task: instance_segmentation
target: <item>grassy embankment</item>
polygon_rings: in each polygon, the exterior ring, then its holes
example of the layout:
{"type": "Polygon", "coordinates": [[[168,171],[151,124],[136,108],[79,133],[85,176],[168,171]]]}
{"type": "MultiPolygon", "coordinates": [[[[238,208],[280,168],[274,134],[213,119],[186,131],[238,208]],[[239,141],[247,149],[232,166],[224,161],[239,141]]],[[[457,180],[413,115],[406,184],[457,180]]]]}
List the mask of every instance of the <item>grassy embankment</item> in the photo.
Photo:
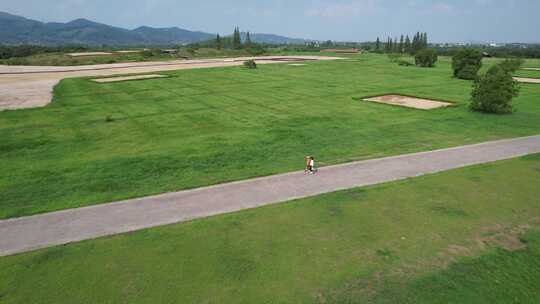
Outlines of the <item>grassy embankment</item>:
{"type": "Polygon", "coordinates": [[[360,189],[354,189],[216,217],[57,247],[0,259],[0,302],[7,304],[16,303],[412,303],[538,303],[540,299],[540,189],[540,154],[467,168],[360,189]]]}

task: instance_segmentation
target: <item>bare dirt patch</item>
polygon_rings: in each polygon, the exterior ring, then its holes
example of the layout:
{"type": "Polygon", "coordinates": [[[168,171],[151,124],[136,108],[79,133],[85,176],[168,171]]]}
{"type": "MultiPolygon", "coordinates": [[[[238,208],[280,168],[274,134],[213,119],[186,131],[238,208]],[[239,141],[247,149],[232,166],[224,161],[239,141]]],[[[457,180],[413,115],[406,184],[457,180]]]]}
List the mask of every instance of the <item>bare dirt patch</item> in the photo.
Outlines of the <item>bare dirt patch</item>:
{"type": "Polygon", "coordinates": [[[119,50],[121,51],[116,51],[116,53],[123,54],[127,54],[140,53],[144,51],[145,50],[119,50]]]}
{"type": "Polygon", "coordinates": [[[140,75],[132,76],[116,77],[104,78],[92,79],[92,81],[99,83],[108,83],[124,81],[133,80],[143,80],[147,79],[164,78],[169,77],[165,75],[153,74],[149,74],[151,75],[140,75]]]}
{"type": "Polygon", "coordinates": [[[419,98],[399,95],[390,94],[392,95],[386,95],[367,98],[363,100],[374,102],[405,107],[417,109],[428,110],[447,107],[453,105],[452,103],[440,101],[419,98]]]}
{"type": "Polygon", "coordinates": [[[447,249],[448,253],[452,255],[459,256],[469,256],[472,254],[470,249],[464,246],[458,245],[450,245],[447,249]]]}
{"type": "Polygon", "coordinates": [[[515,80],[521,83],[529,83],[540,84],[540,79],[536,78],[530,78],[518,77],[514,77],[514,81],[515,80]]]}
{"type": "Polygon", "coordinates": [[[68,53],[67,55],[71,56],[72,57],[76,57],[93,56],[101,56],[112,55],[112,53],[106,52],[82,52],[80,53],[68,53]]]}
{"type": "Polygon", "coordinates": [[[499,247],[509,251],[514,251],[526,249],[527,245],[523,243],[520,237],[522,235],[532,227],[526,224],[515,227],[505,227],[501,225],[498,225],[484,228],[481,232],[481,235],[475,239],[477,243],[480,247],[491,246],[499,247]]]}

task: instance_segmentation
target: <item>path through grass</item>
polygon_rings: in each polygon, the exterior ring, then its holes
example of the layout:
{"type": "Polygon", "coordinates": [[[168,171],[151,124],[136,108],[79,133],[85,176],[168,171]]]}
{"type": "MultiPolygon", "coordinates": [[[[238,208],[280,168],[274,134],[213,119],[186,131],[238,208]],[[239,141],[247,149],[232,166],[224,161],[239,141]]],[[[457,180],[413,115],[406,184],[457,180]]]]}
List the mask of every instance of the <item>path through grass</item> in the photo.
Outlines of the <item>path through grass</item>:
{"type": "Polygon", "coordinates": [[[355,189],[206,219],[57,247],[0,259],[0,303],[315,303],[364,303],[369,299],[379,303],[430,303],[454,300],[461,303],[471,303],[484,297],[494,303],[512,303],[514,297],[523,301],[539,298],[540,265],[539,236],[534,234],[525,238],[531,242],[527,251],[506,252],[491,246],[483,247],[479,241],[507,236],[507,232],[527,224],[532,228],[540,224],[540,154],[467,168],[360,189],[355,189]],[[443,270],[452,261],[458,264],[443,270]],[[494,295],[506,295],[495,300],[494,295]]]}
{"type": "Polygon", "coordinates": [[[451,78],[449,58],[442,58],[435,69],[401,67],[388,61],[386,56],[360,55],[346,61],[309,63],[305,66],[261,65],[256,71],[239,67],[167,72],[170,78],[107,84],[99,84],[83,79],[66,79],[56,88],[54,102],[46,108],[0,112],[0,218],[7,218],[119,200],[302,169],[304,155],[314,155],[326,165],[362,159],[379,157],[540,133],[540,85],[523,85],[521,96],[514,101],[518,110],[514,115],[493,116],[471,112],[466,108],[472,83],[451,78]],[[458,107],[429,111],[414,110],[358,101],[359,96],[399,93],[457,102],[458,107]]]}

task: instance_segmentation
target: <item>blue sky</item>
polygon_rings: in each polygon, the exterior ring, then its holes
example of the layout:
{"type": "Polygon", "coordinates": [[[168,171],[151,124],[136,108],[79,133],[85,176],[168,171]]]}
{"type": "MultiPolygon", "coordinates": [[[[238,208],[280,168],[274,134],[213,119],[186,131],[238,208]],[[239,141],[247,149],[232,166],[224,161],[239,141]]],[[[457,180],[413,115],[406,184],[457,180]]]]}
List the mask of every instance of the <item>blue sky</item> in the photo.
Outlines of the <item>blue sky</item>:
{"type": "Polygon", "coordinates": [[[231,32],[236,24],[244,30],[261,33],[272,33],[294,37],[324,40],[355,41],[375,40],[376,37],[397,36],[403,33],[413,33],[419,30],[428,32],[432,42],[482,41],[503,42],[540,42],[540,0],[343,0],[288,0],[267,0],[263,1],[249,0],[62,0],[45,1],[40,0],[1,0],[0,10],[43,21],[58,21],[63,22],[78,18],[85,18],[121,27],[132,28],[142,25],[161,27],[177,26],[187,29],[226,34],[231,32]]]}

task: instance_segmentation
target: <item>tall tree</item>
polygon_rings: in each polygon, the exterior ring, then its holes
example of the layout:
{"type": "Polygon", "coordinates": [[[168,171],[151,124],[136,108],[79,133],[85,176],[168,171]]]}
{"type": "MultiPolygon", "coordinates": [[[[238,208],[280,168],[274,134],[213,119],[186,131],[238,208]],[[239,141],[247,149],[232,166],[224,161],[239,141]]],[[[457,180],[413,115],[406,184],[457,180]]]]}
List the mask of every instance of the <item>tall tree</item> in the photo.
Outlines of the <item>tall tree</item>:
{"type": "Polygon", "coordinates": [[[216,49],[221,50],[222,48],[222,43],[221,38],[219,34],[217,34],[216,39],[216,49]]]}
{"type": "Polygon", "coordinates": [[[407,34],[405,41],[405,46],[404,44],[405,52],[410,53],[411,51],[411,41],[409,36],[407,34]]]}
{"type": "Polygon", "coordinates": [[[252,43],[250,35],[250,34],[249,30],[246,35],[246,39],[244,43],[244,47],[247,49],[250,49],[252,47],[252,43]]]}
{"type": "Polygon", "coordinates": [[[404,51],[404,35],[402,34],[400,38],[399,49],[399,53],[403,53],[404,51]]]}
{"type": "Polygon", "coordinates": [[[380,39],[381,38],[377,37],[375,48],[376,51],[380,51],[380,39]]]}
{"type": "Polygon", "coordinates": [[[236,27],[234,31],[233,38],[233,48],[236,49],[241,49],[242,45],[241,40],[240,31],[238,27],[236,27]]]}
{"type": "Polygon", "coordinates": [[[412,52],[415,53],[419,50],[420,50],[421,41],[421,37],[420,32],[417,32],[415,36],[414,37],[412,45],[412,52]]]}

